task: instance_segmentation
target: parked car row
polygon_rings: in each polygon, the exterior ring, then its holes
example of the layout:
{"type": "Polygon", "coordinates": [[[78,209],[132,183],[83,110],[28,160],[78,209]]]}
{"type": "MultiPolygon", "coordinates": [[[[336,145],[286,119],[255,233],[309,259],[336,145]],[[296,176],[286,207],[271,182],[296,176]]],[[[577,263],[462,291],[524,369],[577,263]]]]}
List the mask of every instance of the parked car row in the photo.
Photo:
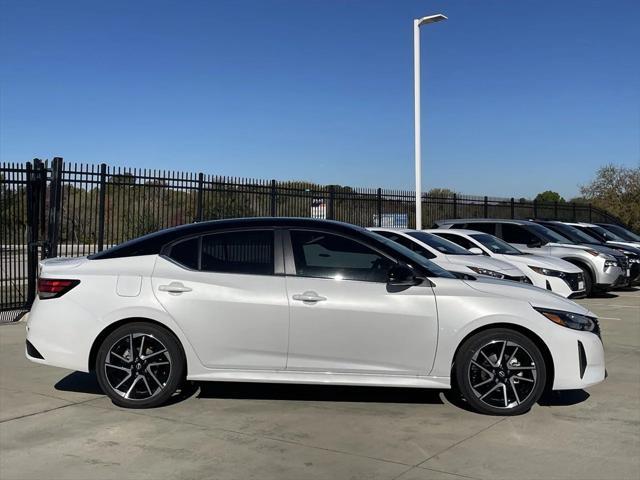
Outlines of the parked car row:
{"type": "MultiPolygon", "coordinates": [[[[375,232],[339,222],[288,218],[258,218],[202,222],[164,230],[124,243],[88,257],[42,260],[37,295],[27,322],[26,357],[33,362],[88,372],[94,370],[102,390],[118,405],[131,408],[157,407],[170,399],[186,380],[360,385],[455,389],[470,407],[488,414],[513,415],[528,411],[546,390],[583,389],[605,380],[604,354],[597,315],[572,301],[529,284],[545,279],[560,292],[565,281],[565,297],[580,290],[581,268],[557,258],[526,255],[489,235],[478,237],[469,220],[432,232],[375,232]],[[482,255],[474,255],[435,234],[454,233],[471,240],[482,255]],[[439,265],[459,271],[453,275],[439,265]],[[504,261],[512,256],[527,261],[504,261]],[[577,285],[566,276],[576,275],[577,285]]],[[[589,258],[603,272],[597,283],[621,274],[616,257],[585,247],[554,240],[551,248],[557,256],[572,254],[576,262],[589,258]]],[[[513,223],[480,224],[504,240],[513,223]]],[[[550,241],[529,247],[537,239],[527,238],[521,245],[541,251],[550,241]]],[[[527,223],[534,233],[548,231],[543,226],[527,223]]]]}
{"type": "Polygon", "coordinates": [[[564,261],[564,268],[536,272],[546,276],[544,288],[570,297],[585,295],[640,283],[640,243],[612,241],[603,242],[592,236],[588,232],[605,228],[596,225],[532,220],[494,219],[450,219],[436,222],[437,229],[431,232],[469,249],[469,240],[476,240],[471,248],[478,248],[483,255],[492,256],[488,251],[491,247],[478,245],[479,241],[478,237],[470,237],[471,231],[478,233],[485,233],[514,247],[519,253],[540,255],[554,258],[564,261]],[[572,290],[566,295],[566,288],[551,281],[551,277],[561,278],[572,290]],[[581,270],[582,276],[568,270],[566,263],[570,263],[581,270]]]}

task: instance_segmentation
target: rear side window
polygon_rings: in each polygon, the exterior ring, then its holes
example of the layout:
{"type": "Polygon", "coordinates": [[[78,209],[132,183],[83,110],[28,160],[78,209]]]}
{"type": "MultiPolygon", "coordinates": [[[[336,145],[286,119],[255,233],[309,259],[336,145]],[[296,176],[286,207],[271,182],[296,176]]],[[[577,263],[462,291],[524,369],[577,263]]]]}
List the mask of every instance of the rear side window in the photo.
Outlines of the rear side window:
{"type": "Polygon", "coordinates": [[[192,238],[187,240],[177,243],[171,247],[171,251],[169,257],[176,262],[185,267],[192,269],[198,269],[199,251],[199,238],[192,238]]]}
{"type": "Polygon", "coordinates": [[[491,234],[491,235],[495,235],[495,224],[486,222],[479,222],[475,223],[467,223],[462,227],[457,228],[466,228],[466,229],[478,231],[491,234]]]}
{"type": "Polygon", "coordinates": [[[272,275],[274,271],[274,236],[273,231],[238,231],[213,234],[202,237],[202,249],[201,270],[210,272],[250,274],[259,275],[272,275]]]}
{"type": "Polygon", "coordinates": [[[502,224],[502,239],[508,243],[519,244],[530,244],[539,241],[538,237],[534,235],[522,226],[518,225],[505,223],[506,224],[502,224]]]}

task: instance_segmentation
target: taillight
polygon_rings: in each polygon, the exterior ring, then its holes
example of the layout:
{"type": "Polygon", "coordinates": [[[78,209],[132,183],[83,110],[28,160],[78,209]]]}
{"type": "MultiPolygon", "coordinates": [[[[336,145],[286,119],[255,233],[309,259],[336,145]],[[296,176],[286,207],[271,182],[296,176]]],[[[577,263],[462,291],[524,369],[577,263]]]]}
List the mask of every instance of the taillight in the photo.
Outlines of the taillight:
{"type": "Polygon", "coordinates": [[[63,295],[80,283],[80,280],[60,279],[55,279],[39,278],[37,286],[38,296],[41,299],[57,298],[63,295]]]}

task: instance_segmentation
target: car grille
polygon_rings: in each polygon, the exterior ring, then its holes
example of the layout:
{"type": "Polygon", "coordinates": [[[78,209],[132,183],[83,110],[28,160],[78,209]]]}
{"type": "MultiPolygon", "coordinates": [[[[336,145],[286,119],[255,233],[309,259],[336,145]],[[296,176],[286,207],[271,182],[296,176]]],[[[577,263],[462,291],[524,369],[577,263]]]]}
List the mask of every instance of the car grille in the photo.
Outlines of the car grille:
{"type": "MultiPolygon", "coordinates": [[[[581,272],[579,273],[567,273],[562,277],[564,281],[568,284],[572,291],[582,290],[579,287],[579,282],[584,281],[583,273],[581,272]]],[[[583,285],[582,291],[584,288],[584,283],[583,285]]]]}
{"type": "Polygon", "coordinates": [[[626,256],[617,256],[616,259],[620,267],[626,270],[629,266],[629,262],[626,256]]]}

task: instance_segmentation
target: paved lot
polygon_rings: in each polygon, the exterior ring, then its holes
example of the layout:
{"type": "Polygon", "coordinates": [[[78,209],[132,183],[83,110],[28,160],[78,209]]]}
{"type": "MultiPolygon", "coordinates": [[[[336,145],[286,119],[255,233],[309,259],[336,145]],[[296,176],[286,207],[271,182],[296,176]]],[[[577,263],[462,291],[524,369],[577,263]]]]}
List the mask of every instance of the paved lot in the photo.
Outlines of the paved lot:
{"type": "Polygon", "coordinates": [[[558,393],[523,417],[505,418],[478,415],[453,406],[442,392],[402,389],[348,388],[238,384],[207,384],[179,403],[152,410],[124,410],[113,406],[98,390],[93,376],[33,365],[23,357],[24,324],[0,325],[0,479],[179,479],[204,478],[227,479],[399,479],[403,480],[476,478],[489,479],[591,478],[596,479],[640,479],[640,289],[581,301],[601,317],[609,376],[605,383],[585,391],[558,393]]]}

